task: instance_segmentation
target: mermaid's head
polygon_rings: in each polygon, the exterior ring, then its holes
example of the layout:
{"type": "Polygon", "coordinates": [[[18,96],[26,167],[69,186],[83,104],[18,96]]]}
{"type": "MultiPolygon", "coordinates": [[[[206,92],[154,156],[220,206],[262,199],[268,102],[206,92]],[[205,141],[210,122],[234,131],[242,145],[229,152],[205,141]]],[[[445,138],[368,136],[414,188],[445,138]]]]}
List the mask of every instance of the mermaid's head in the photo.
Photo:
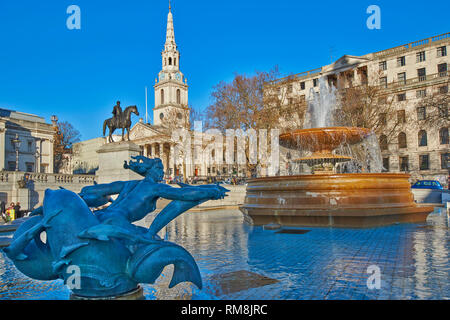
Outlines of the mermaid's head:
{"type": "Polygon", "coordinates": [[[164,167],[162,161],[158,158],[154,159],[150,159],[146,157],[142,156],[131,156],[135,161],[130,160],[128,164],[125,160],[124,167],[125,169],[129,169],[144,177],[148,177],[152,178],[155,182],[159,182],[163,180],[164,176],[164,167]]]}

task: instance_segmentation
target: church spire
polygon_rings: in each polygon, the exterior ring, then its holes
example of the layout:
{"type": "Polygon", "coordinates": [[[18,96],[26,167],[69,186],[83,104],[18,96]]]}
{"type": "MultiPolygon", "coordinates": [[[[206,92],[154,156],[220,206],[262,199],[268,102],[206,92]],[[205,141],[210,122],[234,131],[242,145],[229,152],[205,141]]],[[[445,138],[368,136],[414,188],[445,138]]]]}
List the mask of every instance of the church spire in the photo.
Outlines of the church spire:
{"type": "Polygon", "coordinates": [[[169,1],[169,10],[167,22],[166,41],[165,46],[165,50],[167,51],[176,50],[176,46],[175,39],[173,21],[173,16],[171,10],[171,4],[170,0],[169,1]]]}

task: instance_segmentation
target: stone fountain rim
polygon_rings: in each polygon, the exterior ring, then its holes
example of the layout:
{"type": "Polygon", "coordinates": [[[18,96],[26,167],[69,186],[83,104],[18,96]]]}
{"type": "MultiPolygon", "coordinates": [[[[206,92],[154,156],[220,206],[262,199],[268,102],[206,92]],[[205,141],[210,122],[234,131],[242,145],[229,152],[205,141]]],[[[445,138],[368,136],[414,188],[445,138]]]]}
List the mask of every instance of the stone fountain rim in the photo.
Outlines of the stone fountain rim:
{"type": "Polygon", "coordinates": [[[341,132],[346,131],[356,131],[361,132],[361,131],[367,134],[371,134],[372,130],[367,128],[361,127],[336,126],[332,126],[334,127],[327,127],[307,128],[299,129],[287,132],[280,134],[280,138],[282,136],[286,136],[299,133],[304,133],[330,131],[337,131],[341,132]]]}
{"type": "Polygon", "coordinates": [[[252,178],[247,180],[248,183],[255,182],[267,181],[290,180],[308,180],[306,179],[322,180],[325,178],[373,178],[378,177],[383,178],[403,178],[403,179],[411,177],[411,175],[406,173],[335,173],[331,174],[313,174],[303,175],[281,176],[264,177],[256,178],[252,178]]]}

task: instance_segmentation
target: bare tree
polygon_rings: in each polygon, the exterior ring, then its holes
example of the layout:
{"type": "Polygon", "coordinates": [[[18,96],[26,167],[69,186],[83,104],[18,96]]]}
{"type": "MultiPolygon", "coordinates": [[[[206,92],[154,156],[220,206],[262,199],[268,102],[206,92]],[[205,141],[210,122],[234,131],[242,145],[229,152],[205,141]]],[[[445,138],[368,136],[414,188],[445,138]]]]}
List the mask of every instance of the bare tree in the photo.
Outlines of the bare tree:
{"type": "Polygon", "coordinates": [[[427,95],[419,100],[416,104],[417,108],[424,108],[423,112],[425,116],[424,122],[427,126],[434,127],[448,127],[450,124],[449,105],[450,107],[449,80],[447,82],[431,88],[431,93],[429,90],[427,95]]]}
{"type": "Polygon", "coordinates": [[[68,157],[72,154],[73,144],[80,141],[81,135],[79,131],[73,127],[73,125],[66,121],[62,122],[58,122],[55,128],[54,139],[54,172],[58,173],[64,167],[65,163],[69,160],[68,157]]]}
{"type": "MultiPolygon", "coordinates": [[[[292,124],[297,122],[291,120],[302,118],[306,108],[304,96],[295,95],[293,88],[295,81],[295,77],[291,76],[278,80],[280,75],[277,67],[274,68],[268,72],[257,71],[251,76],[236,74],[233,80],[229,83],[221,82],[215,86],[212,95],[213,103],[206,109],[206,128],[214,128],[220,130],[224,135],[227,129],[241,129],[246,132],[251,129],[255,130],[264,129],[268,130],[281,128],[288,129],[292,124]]],[[[256,168],[261,165],[259,158],[256,164],[251,164],[249,160],[250,159],[249,148],[245,148],[245,152],[247,167],[247,172],[251,172],[255,173],[256,168]]],[[[235,153],[236,151],[237,141],[235,141],[235,153]]],[[[267,150],[270,152],[270,145],[267,150]]]]}
{"type": "Polygon", "coordinates": [[[395,103],[395,97],[387,93],[381,88],[377,86],[364,85],[341,89],[340,92],[340,99],[341,107],[336,112],[335,118],[341,126],[361,127],[370,129],[378,136],[383,135],[387,137],[387,141],[391,141],[396,135],[398,126],[402,122],[395,103]]]}

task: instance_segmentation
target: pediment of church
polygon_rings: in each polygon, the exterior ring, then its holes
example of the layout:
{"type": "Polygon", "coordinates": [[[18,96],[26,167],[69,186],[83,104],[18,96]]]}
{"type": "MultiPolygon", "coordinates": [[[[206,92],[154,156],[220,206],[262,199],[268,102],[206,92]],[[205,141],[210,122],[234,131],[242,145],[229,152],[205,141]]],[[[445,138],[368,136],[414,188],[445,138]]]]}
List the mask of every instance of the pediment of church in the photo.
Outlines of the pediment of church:
{"type": "Polygon", "coordinates": [[[130,140],[136,140],[148,138],[161,136],[165,134],[165,133],[160,130],[158,130],[152,126],[147,124],[140,123],[136,123],[130,131],[130,140]]]}
{"type": "Polygon", "coordinates": [[[353,67],[356,65],[370,61],[369,59],[356,56],[344,55],[335,62],[332,64],[322,68],[322,72],[327,72],[336,71],[353,67]]]}

